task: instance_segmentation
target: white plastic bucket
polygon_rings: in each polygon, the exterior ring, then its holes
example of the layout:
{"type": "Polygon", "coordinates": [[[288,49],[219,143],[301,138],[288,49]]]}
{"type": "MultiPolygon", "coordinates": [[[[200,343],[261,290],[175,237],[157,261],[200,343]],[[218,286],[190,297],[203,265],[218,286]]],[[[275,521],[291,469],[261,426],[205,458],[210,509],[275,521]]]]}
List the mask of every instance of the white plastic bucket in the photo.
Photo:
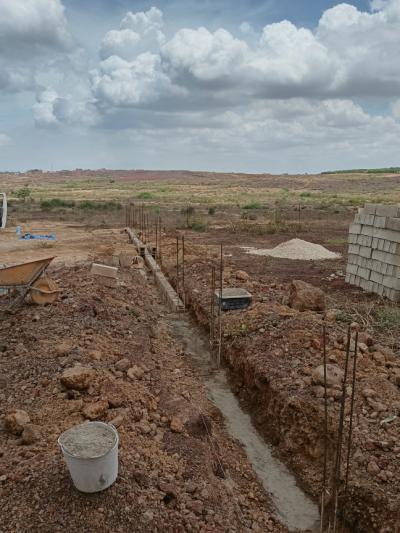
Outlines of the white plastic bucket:
{"type": "Polygon", "coordinates": [[[115,435],[115,442],[112,448],[107,451],[104,455],[91,458],[75,456],[70,454],[65,448],[62,443],[62,438],[64,433],[59,437],[58,442],[60,446],[72,480],[76,488],[81,492],[90,493],[98,492],[106,489],[114,483],[118,475],[118,450],[119,438],[117,430],[113,425],[100,422],[88,422],[85,424],[92,424],[105,427],[115,435]]]}

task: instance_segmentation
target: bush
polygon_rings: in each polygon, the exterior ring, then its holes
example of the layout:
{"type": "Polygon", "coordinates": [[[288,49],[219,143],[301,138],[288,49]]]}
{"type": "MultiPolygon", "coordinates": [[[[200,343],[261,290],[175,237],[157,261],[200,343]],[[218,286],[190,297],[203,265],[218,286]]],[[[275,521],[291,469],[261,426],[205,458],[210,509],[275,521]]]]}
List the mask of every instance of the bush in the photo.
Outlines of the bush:
{"type": "Polygon", "coordinates": [[[204,222],[201,220],[194,220],[190,222],[189,227],[191,229],[194,231],[200,231],[198,232],[207,231],[208,227],[208,225],[204,222]]]}
{"type": "Polygon", "coordinates": [[[208,214],[212,216],[215,215],[216,210],[215,207],[209,207],[208,210],[208,214]]]}
{"type": "Polygon", "coordinates": [[[257,202],[253,202],[248,204],[247,204],[243,206],[243,209],[248,210],[252,210],[261,209],[263,208],[262,204],[261,204],[257,202]]]}
{"type": "Polygon", "coordinates": [[[41,209],[46,210],[50,210],[54,208],[72,207],[76,206],[74,201],[69,201],[58,198],[53,198],[55,199],[43,200],[41,201],[40,205],[41,209]]]}
{"type": "Polygon", "coordinates": [[[137,197],[139,199],[147,200],[154,199],[155,197],[152,193],[147,191],[143,191],[138,194],[137,197]]]}
{"type": "Polygon", "coordinates": [[[300,197],[304,198],[308,198],[312,197],[312,193],[310,192],[302,192],[300,195],[300,197]]]}
{"type": "Polygon", "coordinates": [[[83,201],[79,204],[80,209],[87,210],[118,210],[122,209],[122,205],[119,203],[113,201],[105,202],[95,202],[88,200],[83,201]]]}
{"type": "Polygon", "coordinates": [[[15,192],[15,196],[18,198],[23,200],[24,202],[26,199],[26,198],[30,197],[31,193],[31,189],[29,187],[25,186],[23,188],[19,189],[15,192]]]}

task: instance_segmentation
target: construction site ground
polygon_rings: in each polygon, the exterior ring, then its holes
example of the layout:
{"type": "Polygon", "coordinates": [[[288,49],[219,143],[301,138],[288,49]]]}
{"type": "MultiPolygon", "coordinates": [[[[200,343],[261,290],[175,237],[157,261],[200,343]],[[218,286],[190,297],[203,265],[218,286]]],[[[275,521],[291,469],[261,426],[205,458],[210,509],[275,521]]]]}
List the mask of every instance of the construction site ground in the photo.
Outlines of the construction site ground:
{"type": "MultiPolygon", "coordinates": [[[[328,245],[329,250],[343,254],[339,259],[324,261],[304,261],[249,255],[242,247],[270,248],[295,236],[321,244],[338,235],[344,235],[354,214],[350,210],[334,226],[327,221],[321,229],[294,234],[234,236],[221,226],[204,233],[185,231],[185,286],[187,302],[207,332],[209,328],[211,293],[211,267],[215,266],[218,286],[220,259],[220,244],[223,243],[224,287],[239,287],[247,289],[254,297],[250,309],[223,314],[223,354],[230,370],[232,387],[251,414],[258,429],[297,474],[300,481],[316,499],[320,497],[322,486],[324,437],[323,429],[324,411],[323,388],[315,381],[314,371],[322,362],[322,327],[327,326],[327,361],[344,369],[347,327],[352,324],[353,341],[358,329],[363,351],[358,358],[349,487],[346,497],[340,502],[341,512],[351,531],[398,531],[400,526],[400,445],[400,370],[398,321],[382,323],[376,318],[392,311],[396,318],[397,306],[345,283],[346,255],[346,242],[328,245]],[[325,312],[298,311],[288,306],[290,285],[293,280],[305,281],[324,291],[326,298],[325,312]]],[[[333,467],[338,426],[341,394],[338,387],[329,389],[329,473],[333,467]]],[[[163,243],[163,263],[172,283],[176,285],[176,235],[172,234],[163,243]]],[[[349,429],[349,402],[345,412],[345,429],[349,429]]],[[[343,460],[342,482],[344,482],[346,461],[343,460]]]]}
{"type": "Polygon", "coordinates": [[[99,286],[90,274],[91,261],[111,251],[125,249],[129,241],[119,229],[87,232],[84,228],[72,229],[61,224],[54,228],[61,239],[51,249],[37,242],[19,242],[9,236],[1,241],[1,262],[9,264],[54,254],[58,256],[48,272],[62,290],[60,301],[50,306],[40,307],[25,303],[16,314],[4,316],[0,321],[0,485],[1,531],[5,533],[42,531],[47,532],[205,531],[286,531],[274,517],[271,504],[240,446],[227,435],[220,414],[207,399],[204,389],[182,348],[169,333],[168,312],[151,281],[136,269],[121,270],[119,286],[115,289],[99,286]],[[117,427],[120,437],[120,472],[116,483],[104,492],[85,496],[74,489],[56,441],[64,430],[89,418],[110,421],[117,427]],[[88,390],[80,391],[67,389],[60,380],[63,371],[74,366],[90,368],[94,371],[88,390]],[[30,435],[14,435],[5,425],[5,416],[15,409],[25,410],[30,419],[30,435]]]}

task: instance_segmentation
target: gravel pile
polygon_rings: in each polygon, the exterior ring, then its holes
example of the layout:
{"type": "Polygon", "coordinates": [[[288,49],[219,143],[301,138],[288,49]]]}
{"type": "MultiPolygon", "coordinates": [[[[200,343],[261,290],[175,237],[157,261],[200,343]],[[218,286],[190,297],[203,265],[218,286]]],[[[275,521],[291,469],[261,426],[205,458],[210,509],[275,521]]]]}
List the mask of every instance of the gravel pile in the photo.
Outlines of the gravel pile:
{"type": "Polygon", "coordinates": [[[244,248],[248,253],[253,255],[268,256],[279,258],[297,260],[317,260],[336,259],[340,257],[340,254],[332,252],[320,245],[295,238],[279,245],[272,249],[259,249],[250,247],[244,248]]]}

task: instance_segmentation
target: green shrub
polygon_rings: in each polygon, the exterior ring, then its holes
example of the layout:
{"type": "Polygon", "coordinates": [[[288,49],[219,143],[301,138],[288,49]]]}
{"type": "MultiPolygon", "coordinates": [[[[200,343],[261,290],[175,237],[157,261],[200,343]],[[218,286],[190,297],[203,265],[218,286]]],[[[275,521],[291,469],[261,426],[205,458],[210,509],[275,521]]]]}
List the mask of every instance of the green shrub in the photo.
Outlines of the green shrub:
{"type": "Polygon", "coordinates": [[[112,201],[106,202],[94,202],[89,200],[85,200],[80,203],[79,208],[85,210],[118,210],[122,209],[122,205],[120,203],[112,201]]]}
{"type": "Polygon", "coordinates": [[[308,198],[312,197],[312,193],[310,192],[302,192],[300,195],[300,197],[304,198],[308,198]]]}
{"type": "Polygon", "coordinates": [[[216,210],[215,207],[209,207],[208,210],[208,214],[212,216],[215,215],[216,210]]]}
{"type": "Polygon", "coordinates": [[[208,226],[204,221],[197,219],[196,220],[192,220],[189,224],[189,228],[193,230],[194,231],[198,231],[200,232],[207,231],[208,227],[208,226]]]}
{"type": "Polygon", "coordinates": [[[54,208],[74,207],[75,206],[75,202],[74,201],[70,201],[58,198],[53,198],[55,199],[43,200],[40,203],[40,205],[41,209],[46,210],[50,210],[54,208]]]}
{"type": "Polygon", "coordinates": [[[152,193],[147,191],[143,191],[138,194],[137,197],[139,199],[147,200],[154,199],[155,197],[152,193]]]}
{"type": "Polygon", "coordinates": [[[257,202],[252,202],[243,206],[243,209],[248,210],[252,210],[261,209],[263,208],[262,204],[261,204],[257,202]]]}

